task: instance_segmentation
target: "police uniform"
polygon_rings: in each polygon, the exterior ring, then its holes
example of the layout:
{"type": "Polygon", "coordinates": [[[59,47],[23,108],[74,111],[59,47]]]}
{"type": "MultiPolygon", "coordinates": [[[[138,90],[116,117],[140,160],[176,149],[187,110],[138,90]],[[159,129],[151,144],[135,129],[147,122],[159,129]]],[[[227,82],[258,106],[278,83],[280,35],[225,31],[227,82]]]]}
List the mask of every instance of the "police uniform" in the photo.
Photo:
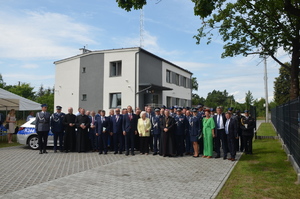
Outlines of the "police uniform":
{"type": "MultiPolygon", "coordinates": [[[[46,149],[47,147],[48,134],[50,129],[50,113],[48,112],[41,111],[36,114],[36,120],[35,129],[38,135],[38,142],[40,153],[40,154],[47,153],[46,149]]],[[[41,107],[47,107],[47,105],[46,104],[42,104],[41,107]]]]}
{"type": "MultiPolygon", "coordinates": [[[[189,125],[189,129],[190,141],[193,142],[198,142],[198,139],[200,135],[201,131],[201,128],[202,124],[201,126],[202,121],[200,120],[198,116],[191,116],[189,119],[188,123],[189,125]]],[[[197,157],[199,156],[195,156],[195,154],[199,154],[195,151],[194,150],[194,156],[192,157],[197,157]]],[[[196,112],[198,111],[194,108],[193,107],[192,112],[196,112]]],[[[203,144],[202,145],[203,147],[203,144]]]]}
{"type": "MultiPolygon", "coordinates": [[[[175,138],[176,154],[178,156],[183,156],[185,146],[184,145],[184,136],[186,135],[187,127],[187,121],[185,116],[180,113],[178,116],[178,114],[175,116],[174,117],[176,125],[175,126],[175,138]]],[[[179,112],[183,109],[179,108],[178,107],[177,112],[179,112]]]]}
{"type": "Polygon", "coordinates": [[[154,143],[153,144],[153,148],[154,152],[153,155],[157,155],[159,150],[157,149],[159,149],[158,144],[159,142],[159,146],[161,144],[160,141],[161,130],[160,126],[161,118],[163,118],[162,114],[161,116],[160,114],[159,116],[160,108],[156,108],[155,111],[156,112],[158,112],[158,115],[155,114],[152,118],[152,131],[154,143]]]}
{"type": "MultiPolygon", "coordinates": [[[[61,112],[55,112],[57,113],[53,113],[51,117],[51,130],[54,135],[54,152],[57,152],[57,141],[59,138],[59,149],[61,153],[63,150],[63,143],[64,129],[64,125],[63,121],[64,121],[65,114],[61,112]]],[[[60,106],[56,106],[57,111],[58,110],[60,110],[63,108],[60,106]]]]}
{"type": "MultiPolygon", "coordinates": [[[[252,154],[252,140],[254,135],[255,119],[250,116],[248,117],[244,116],[241,118],[241,122],[242,134],[244,143],[245,151],[246,154],[252,154]]],[[[249,111],[248,110],[244,111],[249,113],[249,111]]]]}

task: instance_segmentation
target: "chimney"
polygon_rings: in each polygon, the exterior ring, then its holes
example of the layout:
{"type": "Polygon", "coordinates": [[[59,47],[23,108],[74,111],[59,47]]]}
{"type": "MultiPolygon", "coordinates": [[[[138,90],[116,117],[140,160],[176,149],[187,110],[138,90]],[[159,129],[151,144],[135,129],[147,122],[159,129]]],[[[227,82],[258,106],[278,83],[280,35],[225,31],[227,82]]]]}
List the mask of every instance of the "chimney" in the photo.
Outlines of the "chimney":
{"type": "Polygon", "coordinates": [[[85,48],[85,45],[84,47],[79,49],[81,54],[83,54],[87,53],[92,52],[92,51],[85,48]]]}

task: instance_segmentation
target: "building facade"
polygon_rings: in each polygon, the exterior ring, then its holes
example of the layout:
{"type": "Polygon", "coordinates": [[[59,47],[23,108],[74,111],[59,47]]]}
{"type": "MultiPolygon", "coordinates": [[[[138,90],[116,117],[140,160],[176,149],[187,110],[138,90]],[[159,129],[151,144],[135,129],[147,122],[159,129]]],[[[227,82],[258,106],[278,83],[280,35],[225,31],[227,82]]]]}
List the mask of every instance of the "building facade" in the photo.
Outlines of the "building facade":
{"type": "Polygon", "coordinates": [[[61,105],[66,112],[67,107],[72,107],[76,110],[79,106],[89,110],[95,110],[102,109],[107,111],[110,109],[126,107],[129,105],[142,108],[146,105],[150,105],[154,107],[163,105],[170,106],[191,106],[192,89],[191,80],[192,73],[139,47],[134,48],[130,48],[94,51],[83,49],[81,54],[54,62],[56,68],[55,89],[55,96],[54,105],[61,105]]]}

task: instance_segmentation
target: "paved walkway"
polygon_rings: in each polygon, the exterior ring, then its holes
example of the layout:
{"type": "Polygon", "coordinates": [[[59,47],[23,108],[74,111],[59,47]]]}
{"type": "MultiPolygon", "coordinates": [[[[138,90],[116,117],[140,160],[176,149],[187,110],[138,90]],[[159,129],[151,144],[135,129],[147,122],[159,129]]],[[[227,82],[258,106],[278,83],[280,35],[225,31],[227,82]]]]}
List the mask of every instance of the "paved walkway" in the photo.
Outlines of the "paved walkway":
{"type": "MultiPolygon", "coordinates": [[[[227,160],[219,159],[193,158],[189,156],[174,158],[164,158],[160,156],[144,155],[127,156],[123,155],[114,155],[112,152],[107,155],[99,155],[96,153],[54,153],[49,150],[49,153],[41,155],[36,151],[27,148],[23,146],[18,146],[0,149],[0,177],[1,181],[0,186],[0,198],[29,198],[33,199],[38,198],[90,198],[189,198],[213,198],[217,195],[236,163],[227,160]]],[[[240,159],[241,153],[238,153],[236,158],[240,159]]]]}

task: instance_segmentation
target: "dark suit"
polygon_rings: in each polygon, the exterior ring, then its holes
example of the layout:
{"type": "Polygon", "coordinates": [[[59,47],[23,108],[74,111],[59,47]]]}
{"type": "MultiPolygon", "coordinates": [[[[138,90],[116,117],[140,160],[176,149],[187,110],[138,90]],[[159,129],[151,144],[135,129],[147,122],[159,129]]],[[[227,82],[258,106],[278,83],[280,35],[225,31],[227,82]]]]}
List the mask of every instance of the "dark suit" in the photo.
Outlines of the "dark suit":
{"type": "Polygon", "coordinates": [[[99,146],[99,153],[102,153],[104,151],[105,154],[107,154],[108,148],[107,149],[108,141],[108,137],[110,130],[110,119],[108,117],[104,117],[100,116],[102,117],[97,117],[96,122],[96,133],[98,134],[99,146]]]}
{"type": "Polygon", "coordinates": [[[76,142],[76,148],[77,152],[87,152],[89,149],[89,140],[88,129],[90,126],[90,121],[88,116],[86,115],[78,115],[75,120],[75,123],[77,127],[76,142]],[[82,124],[87,127],[84,129],[79,126],[82,124]]]}
{"type": "Polygon", "coordinates": [[[250,115],[248,118],[244,117],[241,118],[241,122],[242,134],[244,143],[245,151],[246,154],[252,154],[252,141],[254,134],[255,120],[250,115]],[[247,124],[247,128],[246,129],[246,125],[245,127],[246,123],[247,124]]]}
{"type": "Polygon", "coordinates": [[[234,118],[230,118],[230,119],[226,121],[225,128],[225,132],[227,136],[228,146],[230,154],[232,159],[235,159],[236,151],[236,147],[235,143],[236,141],[236,137],[238,137],[238,131],[237,120],[234,118]]]}
{"type": "Polygon", "coordinates": [[[225,128],[226,118],[224,113],[221,114],[223,125],[222,127],[219,123],[218,125],[218,115],[214,115],[213,117],[215,122],[215,127],[216,125],[215,131],[216,137],[214,139],[214,144],[215,152],[216,152],[218,157],[220,157],[220,153],[221,141],[222,143],[222,147],[224,155],[223,154],[224,158],[227,158],[228,148],[228,144],[227,137],[225,133],[225,128]]]}
{"type": "Polygon", "coordinates": [[[175,155],[175,121],[173,117],[169,116],[170,117],[165,117],[161,118],[160,127],[162,130],[161,140],[160,151],[160,155],[167,156],[171,156],[175,155]],[[166,133],[164,130],[166,127],[168,130],[166,133]]]}
{"type": "Polygon", "coordinates": [[[96,133],[96,127],[95,127],[96,123],[96,119],[95,115],[93,118],[93,116],[89,116],[90,122],[92,127],[92,123],[93,124],[94,128],[91,128],[90,126],[89,131],[89,138],[91,143],[91,147],[93,151],[99,150],[98,136],[97,138],[96,133]]]}
{"type": "Polygon", "coordinates": [[[127,156],[129,152],[129,148],[131,148],[131,153],[134,154],[135,142],[135,131],[137,131],[137,115],[131,113],[132,116],[130,117],[128,113],[123,116],[123,133],[124,131],[126,132],[125,139],[126,150],[126,154],[127,156]]]}
{"type": "Polygon", "coordinates": [[[114,148],[115,153],[117,153],[119,150],[119,153],[122,153],[123,149],[123,140],[124,140],[122,124],[123,126],[123,115],[115,115],[111,117],[111,125],[110,132],[114,133],[113,134],[114,148]]]}
{"type": "Polygon", "coordinates": [[[50,113],[41,111],[36,114],[36,121],[35,128],[38,135],[38,139],[39,148],[40,152],[46,152],[47,143],[49,130],[50,130],[50,113]]]}

